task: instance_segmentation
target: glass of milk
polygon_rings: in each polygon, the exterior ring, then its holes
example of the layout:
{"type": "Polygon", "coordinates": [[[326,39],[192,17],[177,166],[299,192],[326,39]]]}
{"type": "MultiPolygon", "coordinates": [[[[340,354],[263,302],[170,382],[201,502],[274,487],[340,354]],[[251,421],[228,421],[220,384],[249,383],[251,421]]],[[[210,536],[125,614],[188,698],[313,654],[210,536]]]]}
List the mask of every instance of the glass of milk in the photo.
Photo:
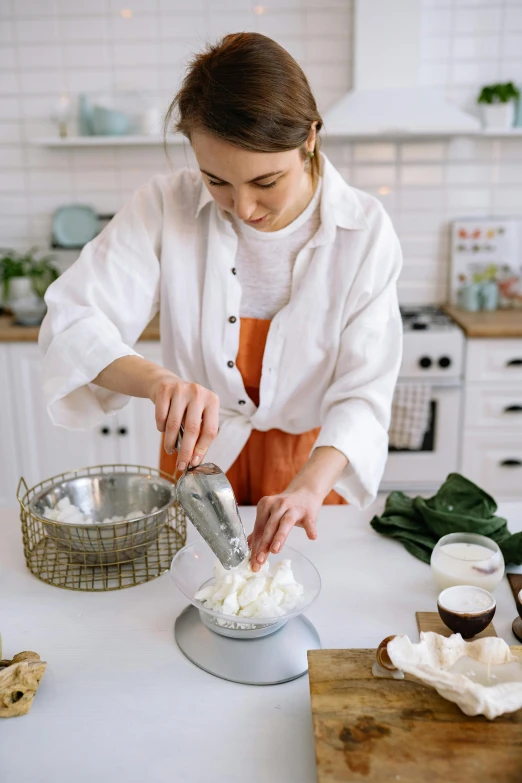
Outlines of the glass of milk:
{"type": "Polygon", "coordinates": [[[499,547],[492,539],[478,534],[462,532],[449,534],[441,538],[432,552],[431,561],[431,567],[434,579],[440,590],[457,585],[473,585],[491,592],[497,587],[504,574],[504,560],[499,547]]]}

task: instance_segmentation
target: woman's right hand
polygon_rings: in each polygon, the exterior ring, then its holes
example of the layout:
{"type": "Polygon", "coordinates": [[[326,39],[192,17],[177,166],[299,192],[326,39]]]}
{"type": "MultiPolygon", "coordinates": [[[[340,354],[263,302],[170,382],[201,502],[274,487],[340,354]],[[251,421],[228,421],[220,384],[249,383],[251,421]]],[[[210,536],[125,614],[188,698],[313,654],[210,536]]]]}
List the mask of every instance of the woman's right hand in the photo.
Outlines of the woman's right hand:
{"type": "Polygon", "coordinates": [[[184,381],[171,372],[163,371],[151,384],[149,396],[155,406],[155,414],[157,429],[164,434],[164,449],[170,455],[175,449],[177,436],[182,423],[184,432],[177,460],[177,470],[182,471],[189,465],[197,465],[201,463],[209,447],[217,435],[219,426],[219,409],[220,405],[218,396],[201,385],[184,381]]]}

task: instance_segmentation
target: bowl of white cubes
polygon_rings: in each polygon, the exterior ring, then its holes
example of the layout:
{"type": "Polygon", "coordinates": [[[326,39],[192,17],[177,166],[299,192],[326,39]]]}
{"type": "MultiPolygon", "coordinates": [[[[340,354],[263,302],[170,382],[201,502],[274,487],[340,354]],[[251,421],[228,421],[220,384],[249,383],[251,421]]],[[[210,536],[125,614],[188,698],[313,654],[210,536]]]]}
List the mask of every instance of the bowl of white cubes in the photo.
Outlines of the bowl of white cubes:
{"type": "Polygon", "coordinates": [[[93,566],[118,565],[135,559],[144,555],[151,544],[158,538],[169,518],[169,509],[175,502],[175,484],[155,474],[146,474],[136,469],[123,472],[103,472],[74,476],[47,487],[36,495],[29,504],[30,512],[41,520],[46,533],[60,551],[68,553],[71,562],[93,566]]]}

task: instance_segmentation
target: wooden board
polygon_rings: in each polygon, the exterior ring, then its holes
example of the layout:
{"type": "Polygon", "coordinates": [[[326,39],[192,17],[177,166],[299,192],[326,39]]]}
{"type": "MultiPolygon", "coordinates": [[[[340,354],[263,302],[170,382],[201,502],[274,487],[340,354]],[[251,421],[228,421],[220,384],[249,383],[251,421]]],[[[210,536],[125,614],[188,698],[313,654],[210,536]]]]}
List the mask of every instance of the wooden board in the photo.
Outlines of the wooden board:
{"type": "MultiPolygon", "coordinates": [[[[408,676],[404,680],[376,679],[371,672],[376,650],[352,649],[348,650],[321,650],[308,652],[310,686],[318,777],[318,783],[340,783],[356,781],[379,783],[398,781],[402,783],[520,783],[522,779],[522,710],[490,721],[482,716],[468,717],[454,704],[442,698],[432,689],[408,676]]],[[[522,646],[511,648],[515,654],[522,655],[522,646]]]]}
{"type": "MultiPolygon", "coordinates": [[[[416,612],[417,625],[419,632],[434,632],[445,637],[451,636],[453,632],[442,622],[438,612],[416,612]]],[[[484,631],[475,635],[472,639],[476,639],[498,635],[492,622],[484,631]]]]}
{"type": "Polygon", "coordinates": [[[511,338],[522,337],[522,310],[499,310],[491,312],[467,312],[453,305],[445,305],[443,308],[463,330],[468,337],[485,338],[511,338]]]}
{"type": "MultiPolygon", "coordinates": [[[[0,342],[35,342],[38,340],[39,330],[38,326],[33,327],[27,326],[16,325],[14,318],[9,315],[0,315],[0,342]]],[[[145,329],[139,339],[142,340],[156,341],[160,339],[159,322],[159,316],[156,316],[145,329]]]]}

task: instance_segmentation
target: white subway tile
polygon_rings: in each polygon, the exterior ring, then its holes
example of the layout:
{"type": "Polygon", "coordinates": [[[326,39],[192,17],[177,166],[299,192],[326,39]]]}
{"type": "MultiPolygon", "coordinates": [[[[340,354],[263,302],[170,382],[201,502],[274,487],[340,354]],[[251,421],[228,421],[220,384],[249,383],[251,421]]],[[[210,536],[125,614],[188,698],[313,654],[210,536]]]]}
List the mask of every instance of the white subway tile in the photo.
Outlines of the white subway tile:
{"type": "Polygon", "coordinates": [[[0,147],[0,169],[13,169],[22,168],[24,164],[24,158],[20,147],[16,146],[10,147],[4,146],[6,147],[0,147]]]}
{"type": "Polygon", "coordinates": [[[92,205],[98,213],[106,215],[110,214],[114,214],[120,210],[124,205],[125,201],[120,191],[91,191],[83,189],[78,189],[77,194],[78,198],[84,203],[92,205]]]}
{"type": "Polygon", "coordinates": [[[110,91],[113,86],[113,73],[104,69],[91,68],[86,70],[77,68],[68,70],[68,87],[73,92],[106,91],[110,91]]]}
{"type": "Polygon", "coordinates": [[[119,186],[117,172],[113,169],[86,170],[86,169],[74,173],[74,184],[77,192],[84,191],[117,191],[119,186]]]}
{"type": "Polygon", "coordinates": [[[31,45],[20,45],[18,48],[18,59],[22,70],[62,68],[62,58],[61,47],[57,46],[49,45],[29,44],[31,45]]]}
{"type": "Polygon", "coordinates": [[[461,138],[457,137],[448,141],[448,157],[450,160],[469,161],[480,161],[491,160],[492,156],[492,141],[488,140],[476,139],[463,137],[461,138]]]}
{"type": "Polygon", "coordinates": [[[513,81],[520,84],[522,81],[522,52],[521,52],[518,60],[508,59],[503,60],[500,65],[499,78],[502,81],[513,81]]]}
{"type": "MultiPolygon", "coordinates": [[[[348,76],[343,69],[338,68],[336,65],[325,63],[327,64],[308,64],[304,70],[314,92],[318,93],[323,87],[331,90],[338,88],[342,93],[348,90],[350,85],[348,76]]],[[[320,96],[316,93],[316,98],[320,96]]]]}
{"type": "Polygon", "coordinates": [[[353,50],[349,42],[344,39],[318,38],[312,38],[308,37],[302,41],[302,45],[306,47],[306,57],[308,62],[349,62],[353,54],[353,50]]]}
{"type": "MultiPolygon", "coordinates": [[[[79,0],[59,0],[62,16],[77,16],[96,15],[101,16],[105,14],[107,9],[106,2],[105,0],[88,0],[88,2],[79,2],[79,0]]],[[[120,8],[125,8],[125,2],[120,2],[120,8]]],[[[135,6],[133,2],[131,6],[135,6]]]]}
{"type": "Polygon", "coordinates": [[[0,192],[8,194],[24,192],[26,189],[26,182],[25,171],[22,169],[17,169],[11,170],[5,169],[1,171],[0,180],[0,192]]]}
{"type": "Polygon", "coordinates": [[[137,90],[150,91],[148,90],[156,91],[159,85],[159,70],[156,68],[141,66],[136,68],[124,67],[115,69],[114,80],[115,89],[120,90],[128,90],[132,91],[137,90]]]}
{"type": "Polygon", "coordinates": [[[269,9],[266,13],[257,17],[258,30],[261,33],[277,40],[279,36],[284,37],[298,37],[304,34],[305,26],[305,15],[302,11],[273,12],[269,9]]]}
{"type": "Polygon", "coordinates": [[[522,184],[522,163],[512,163],[508,164],[501,164],[498,168],[498,180],[501,185],[513,185],[522,184]]]}
{"type": "Polygon", "coordinates": [[[513,32],[518,31],[522,31],[522,8],[519,2],[512,6],[507,5],[505,9],[505,18],[504,23],[505,29],[513,32]]]}
{"type": "Polygon", "coordinates": [[[452,24],[454,30],[458,33],[462,34],[485,33],[490,33],[499,32],[502,27],[502,20],[503,12],[499,6],[494,8],[473,8],[457,9],[454,13],[452,24]]]}
{"type": "Polygon", "coordinates": [[[112,65],[112,57],[110,44],[106,42],[94,42],[86,43],[76,42],[73,44],[65,44],[64,51],[65,62],[67,68],[93,68],[91,67],[111,69],[112,65]]]}
{"type": "MultiPolygon", "coordinates": [[[[126,11],[127,14],[130,10],[133,16],[143,13],[155,13],[160,9],[156,0],[133,0],[127,4],[121,0],[106,0],[107,9],[110,15],[122,16],[122,10],[126,11]]],[[[183,3],[177,2],[176,3],[178,10],[183,3]]],[[[197,0],[193,3],[197,6],[197,0]]]]}
{"type": "Polygon", "coordinates": [[[158,16],[144,13],[136,13],[130,18],[124,18],[120,16],[112,16],[109,21],[109,29],[112,40],[121,42],[133,40],[134,41],[157,40],[159,33],[160,25],[158,16]]]}
{"type": "Polygon", "coordinates": [[[14,95],[18,93],[19,89],[18,84],[18,80],[16,72],[12,70],[8,71],[0,70],[0,95],[14,95]]]}
{"type": "Polygon", "coordinates": [[[159,65],[161,58],[161,50],[156,41],[154,42],[147,42],[142,41],[131,43],[123,43],[115,42],[113,46],[114,65],[117,67],[126,66],[134,67],[143,66],[154,66],[159,65]]]}
{"type": "Polygon", "coordinates": [[[421,44],[421,57],[426,60],[447,60],[451,55],[451,40],[449,35],[430,36],[432,35],[423,37],[421,44]]]}
{"type": "Polygon", "coordinates": [[[502,54],[503,58],[519,59],[522,54],[522,33],[514,34],[508,32],[505,36],[502,42],[502,54]]]}
{"type": "Polygon", "coordinates": [[[416,235],[427,234],[437,238],[445,219],[441,214],[429,211],[417,211],[413,212],[409,211],[401,211],[397,219],[397,226],[399,233],[399,238],[403,235],[414,234],[416,235]]]}
{"type": "Polygon", "coordinates": [[[412,187],[399,190],[398,200],[403,211],[418,211],[435,210],[440,213],[444,206],[445,195],[443,188],[422,188],[412,187]]]}
{"type": "Polygon", "coordinates": [[[423,10],[421,17],[421,28],[423,36],[432,36],[451,33],[452,29],[452,12],[450,8],[440,7],[438,8],[432,8],[423,10]]]}
{"type": "Polygon", "coordinates": [[[4,120],[17,120],[20,115],[20,102],[18,96],[0,96],[0,117],[4,120]]]}
{"type": "Polygon", "coordinates": [[[495,33],[490,35],[456,36],[453,41],[453,57],[456,59],[494,59],[498,57],[500,53],[500,36],[495,33]]]}
{"type": "Polygon", "coordinates": [[[72,162],[74,172],[80,174],[84,171],[90,171],[105,168],[115,169],[115,164],[117,152],[115,148],[106,147],[101,149],[91,148],[75,148],[71,150],[72,162]]]}
{"type": "Polygon", "coordinates": [[[45,193],[52,192],[68,192],[72,187],[72,172],[68,169],[57,171],[30,168],[28,172],[28,180],[30,189],[34,193],[41,192],[45,193]]]}
{"type": "Polygon", "coordinates": [[[9,19],[0,19],[0,43],[9,45],[13,45],[15,42],[14,31],[14,27],[13,22],[9,19]]]}
{"type": "Polygon", "coordinates": [[[418,80],[420,85],[425,86],[443,86],[447,83],[450,65],[449,61],[427,61],[427,60],[420,63],[418,80]]]}
{"type": "Polygon", "coordinates": [[[519,214],[522,210],[522,187],[514,187],[510,188],[497,188],[492,191],[492,204],[496,215],[502,214],[507,215],[519,214]]]}
{"type": "Polygon", "coordinates": [[[205,46],[208,29],[208,20],[207,15],[195,13],[180,14],[161,14],[160,19],[160,37],[164,40],[170,40],[189,39],[194,46],[195,51],[198,51],[205,46]]]}
{"type": "Polygon", "coordinates": [[[375,187],[386,186],[394,186],[396,182],[396,167],[392,165],[387,166],[381,165],[373,166],[354,166],[352,169],[352,184],[358,187],[375,186],[375,187]]]}
{"type": "Polygon", "coordinates": [[[58,10],[56,0],[13,0],[13,12],[18,18],[35,16],[39,17],[56,15],[58,10]]]}
{"type": "Polygon", "coordinates": [[[0,144],[12,144],[21,142],[20,124],[16,122],[0,122],[0,144]]]}
{"type": "Polygon", "coordinates": [[[27,201],[24,195],[14,194],[6,194],[0,193],[0,215],[6,216],[17,215],[27,216],[27,201]]]}
{"type": "Polygon", "coordinates": [[[474,210],[484,210],[486,213],[490,204],[490,188],[476,188],[468,189],[452,187],[448,189],[447,202],[447,206],[450,211],[456,211],[461,210],[465,211],[474,210]]]}
{"type": "Polygon", "coordinates": [[[348,7],[347,9],[332,10],[327,12],[311,10],[307,10],[305,14],[305,35],[310,36],[340,38],[350,39],[351,35],[351,11],[348,7]]]}
{"type": "Polygon", "coordinates": [[[418,186],[441,185],[443,182],[443,170],[441,166],[431,165],[433,166],[411,165],[402,165],[400,169],[400,181],[403,186],[413,185],[418,186]]]}
{"type": "Polygon", "coordinates": [[[446,157],[447,149],[445,142],[411,142],[401,144],[399,148],[402,162],[422,161],[442,161],[446,157]]]}
{"type": "MultiPolygon", "coordinates": [[[[30,145],[26,147],[24,154],[27,168],[31,170],[36,169],[43,169],[48,177],[52,177],[55,171],[65,171],[70,169],[71,152],[59,149],[47,148],[30,145]]],[[[52,128],[55,135],[56,133],[56,128],[52,128]]],[[[47,136],[52,135],[47,132],[47,136]]]]}
{"type": "Polygon", "coordinates": [[[66,92],[66,86],[65,75],[64,71],[56,69],[50,70],[21,71],[19,79],[22,93],[26,95],[54,94],[66,92]]]}
{"type": "Polygon", "coordinates": [[[105,39],[108,33],[107,22],[105,18],[101,16],[91,17],[85,17],[65,18],[61,20],[61,26],[63,39],[67,42],[78,41],[90,41],[97,43],[105,39]]]}
{"type": "MultiPolygon", "coordinates": [[[[250,13],[228,12],[221,13],[211,13],[207,20],[207,30],[206,37],[211,43],[230,33],[255,31],[258,24],[257,17],[250,13]]],[[[283,28],[282,32],[283,36],[286,32],[283,28]]]]}
{"type": "Polygon", "coordinates": [[[174,64],[179,65],[187,62],[198,50],[198,46],[191,41],[183,41],[169,40],[161,42],[158,48],[161,63],[165,65],[174,64]]]}
{"type": "Polygon", "coordinates": [[[0,237],[7,235],[10,239],[23,240],[27,238],[29,231],[29,221],[27,216],[14,216],[12,215],[4,217],[0,215],[0,237]]]}
{"type": "MultiPolygon", "coordinates": [[[[207,5],[206,0],[159,0],[159,8],[160,12],[174,13],[181,12],[190,11],[194,13],[198,11],[202,12],[207,9],[207,5]]],[[[236,2],[237,7],[240,8],[250,7],[250,0],[229,0],[229,2],[236,2]]],[[[221,4],[223,0],[220,0],[220,6],[221,4]]]]}
{"type": "MultiPolygon", "coordinates": [[[[499,77],[499,62],[495,60],[477,61],[455,61],[452,66],[451,79],[454,84],[467,84],[480,86],[485,83],[496,81],[499,77]]],[[[477,95],[479,90],[477,88],[477,95]]]]}
{"type": "Polygon", "coordinates": [[[80,199],[76,198],[68,191],[56,193],[48,192],[42,193],[38,193],[32,194],[30,202],[31,206],[32,214],[37,214],[52,213],[57,209],[62,206],[69,203],[80,203],[80,199]]]}
{"type": "Polygon", "coordinates": [[[449,185],[478,184],[483,185],[487,185],[491,184],[493,174],[491,165],[486,164],[470,163],[465,163],[460,165],[452,164],[447,167],[446,180],[449,185]]]}
{"type": "Polygon", "coordinates": [[[414,258],[434,258],[437,256],[439,239],[438,235],[433,236],[429,235],[403,234],[400,239],[401,248],[405,257],[414,258]]]}
{"type": "Polygon", "coordinates": [[[502,139],[497,143],[500,148],[500,154],[499,156],[500,160],[522,160],[522,138],[516,138],[514,139],[502,139]]]}
{"type": "Polygon", "coordinates": [[[2,46],[0,53],[0,65],[2,70],[7,69],[12,69],[16,68],[15,47],[13,46],[2,46]]]}
{"type": "Polygon", "coordinates": [[[353,160],[360,162],[394,162],[397,157],[397,148],[395,144],[391,143],[377,143],[356,143],[353,147],[353,160]]]}
{"type": "Polygon", "coordinates": [[[23,20],[17,19],[15,23],[16,27],[16,33],[18,42],[23,43],[55,43],[58,39],[58,28],[57,19],[53,18],[51,19],[39,19],[23,20]]]}

